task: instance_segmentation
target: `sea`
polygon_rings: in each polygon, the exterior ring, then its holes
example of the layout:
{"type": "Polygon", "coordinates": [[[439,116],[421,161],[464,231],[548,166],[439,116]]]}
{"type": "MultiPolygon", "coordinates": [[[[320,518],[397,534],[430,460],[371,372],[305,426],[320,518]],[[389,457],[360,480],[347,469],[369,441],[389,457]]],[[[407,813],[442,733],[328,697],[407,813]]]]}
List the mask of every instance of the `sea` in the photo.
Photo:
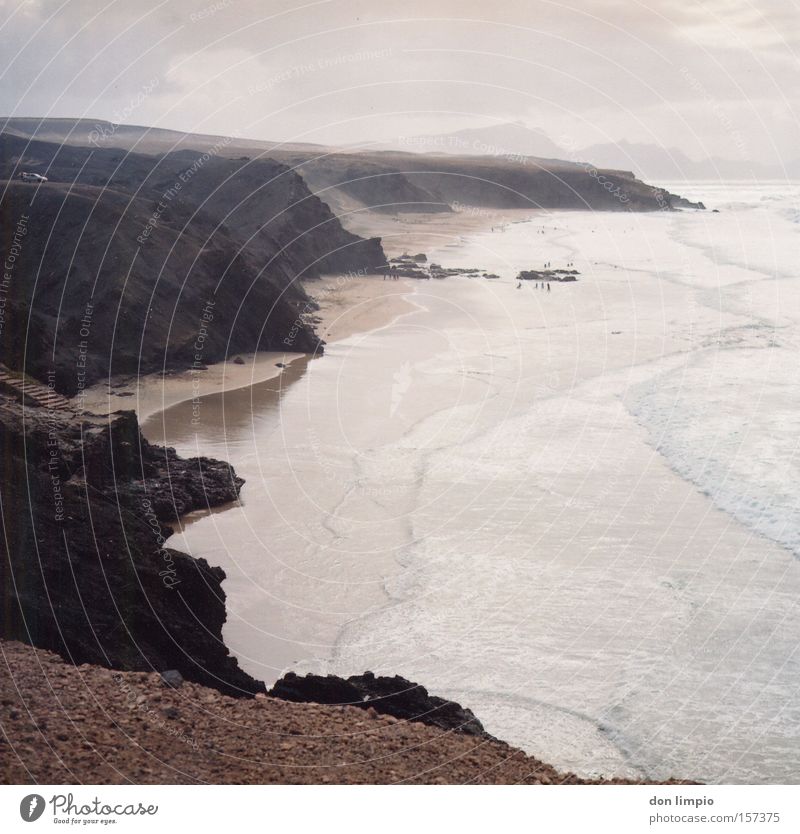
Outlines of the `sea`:
{"type": "Polygon", "coordinates": [[[696,183],[673,188],[708,208],[670,212],[529,212],[463,235],[444,237],[429,257],[447,267],[477,267],[500,278],[466,277],[414,282],[411,309],[384,326],[329,345],[322,357],[296,359],[274,380],[171,407],[145,422],[146,435],[188,454],[225,458],[247,480],[240,505],[189,517],[169,543],[225,568],[228,613],[224,639],[245,670],[270,683],[286,672],[399,674],[472,709],[489,732],[558,767],[585,776],[672,777],[713,782],[795,783],[800,776],[800,218],[800,186],[793,183],[696,183]],[[517,273],[549,264],[579,273],[573,282],[518,282],[517,273]]]}

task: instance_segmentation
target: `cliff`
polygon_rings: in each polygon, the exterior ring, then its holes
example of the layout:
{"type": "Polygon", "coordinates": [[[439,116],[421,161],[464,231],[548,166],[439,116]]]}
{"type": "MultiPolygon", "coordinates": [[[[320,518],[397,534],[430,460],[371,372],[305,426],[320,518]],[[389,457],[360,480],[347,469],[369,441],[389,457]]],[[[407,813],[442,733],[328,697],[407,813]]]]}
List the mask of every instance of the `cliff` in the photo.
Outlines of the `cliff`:
{"type": "Polygon", "coordinates": [[[655,211],[675,209],[680,198],[664,189],[647,184],[626,171],[595,168],[591,164],[513,155],[487,157],[387,152],[334,152],[323,155],[301,151],[278,151],[275,157],[297,169],[311,188],[338,211],[375,210],[401,212],[431,212],[450,211],[453,205],[500,209],[564,209],[610,211],[655,211]]]}
{"type": "Polygon", "coordinates": [[[6,266],[4,325],[0,333],[0,362],[42,378],[54,370],[57,390],[70,395],[111,373],[138,373],[212,363],[236,352],[277,349],[313,352],[323,347],[308,320],[315,308],[299,281],[327,272],[369,271],[386,262],[378,239],[364,240],[344,229],[325,203],[310,193],[300,176],[272,159],[230,159],[217,151],[181,151],[158,155],[127,153],[111,148],[92,149],[24,139],[0,133],[0,178],[6,178],[0,208],[3,226],[2,259],[6,266]],[[13,180],[23,170],[46,171],[50,181],[40,186],[13,180]]]}
{"type": "Polygon", "coordinates": [[[66,411],[24,407],[0,396],[0,482],[3,486],[2,516],[4,557],[0,571],[3,604],[0,637],[20,640],[56,652],[73,663],[93,663],[117,669],[146,671],[178,668],[185,678],[236,696],[263,691],[265,686],[240,670],[222,642],[222,627],[226,617],[223,570],[162,545],[172,530],[164,523],[180,514],[236,499],[242,483],[228,464],[203,458],[181,460],[173,450],[150,445],[141,436],[134,412],[121,412],[106,418],[76,418],[66,411]]]}

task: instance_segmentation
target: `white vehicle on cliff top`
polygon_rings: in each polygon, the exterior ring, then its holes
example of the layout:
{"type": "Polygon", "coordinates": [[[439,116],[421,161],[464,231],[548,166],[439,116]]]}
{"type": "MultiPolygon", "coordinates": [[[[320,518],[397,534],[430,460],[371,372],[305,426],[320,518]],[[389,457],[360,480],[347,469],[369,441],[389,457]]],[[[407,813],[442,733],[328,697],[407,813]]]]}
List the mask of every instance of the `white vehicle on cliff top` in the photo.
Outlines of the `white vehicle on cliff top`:
{"type": "Polygon", "coordinates": [[[28,172],[21,172],[20,178],[25,182],[31,182],[40,183],[47,182],[48,178],[42,175],[36,173],[28,172]]]}

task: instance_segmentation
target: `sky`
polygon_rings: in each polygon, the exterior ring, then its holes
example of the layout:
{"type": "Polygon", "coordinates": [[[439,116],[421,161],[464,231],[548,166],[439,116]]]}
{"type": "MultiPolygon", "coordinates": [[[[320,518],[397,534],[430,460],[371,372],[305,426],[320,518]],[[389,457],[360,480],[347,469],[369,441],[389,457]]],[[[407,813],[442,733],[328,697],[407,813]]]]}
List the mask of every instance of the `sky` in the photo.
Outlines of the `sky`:
{"type": "Polygon", "coordinates": [[[81,117],[267,140],[333,143],[396,143],[405,137],[515,121],[542,130],[572,148],[625,140],[679,148],[696,160],[712,155],[781,164],[800,157],[800,0],[572,0],[563,3],[538,0],[317,0],[308,3],[277,0],[0,0],[0,28],[4,57],[0,88],[0,115],[81,117]]]}

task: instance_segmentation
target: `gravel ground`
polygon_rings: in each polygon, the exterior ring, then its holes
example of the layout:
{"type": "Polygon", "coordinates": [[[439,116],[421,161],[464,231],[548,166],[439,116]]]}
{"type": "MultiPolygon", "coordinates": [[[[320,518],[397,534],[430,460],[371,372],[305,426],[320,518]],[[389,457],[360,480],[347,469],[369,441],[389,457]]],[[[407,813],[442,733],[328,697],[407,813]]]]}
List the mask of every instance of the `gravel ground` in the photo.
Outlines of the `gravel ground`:
{"type": "Polygon", "coordinates": [[[177,689],[168,688],[156,673],[121,673],[95,666],[71,667],[54,654],[14,642],[0,642],[0,725],[0,780],[4,783],[155,783],[440,783],[548,784],[581,782],[572,774],[563,774],[509,746],[396,719],[355,708],[291,703],[259,695],[254,699],[234,699],[197,684],[185,683],[177,689]]]}

